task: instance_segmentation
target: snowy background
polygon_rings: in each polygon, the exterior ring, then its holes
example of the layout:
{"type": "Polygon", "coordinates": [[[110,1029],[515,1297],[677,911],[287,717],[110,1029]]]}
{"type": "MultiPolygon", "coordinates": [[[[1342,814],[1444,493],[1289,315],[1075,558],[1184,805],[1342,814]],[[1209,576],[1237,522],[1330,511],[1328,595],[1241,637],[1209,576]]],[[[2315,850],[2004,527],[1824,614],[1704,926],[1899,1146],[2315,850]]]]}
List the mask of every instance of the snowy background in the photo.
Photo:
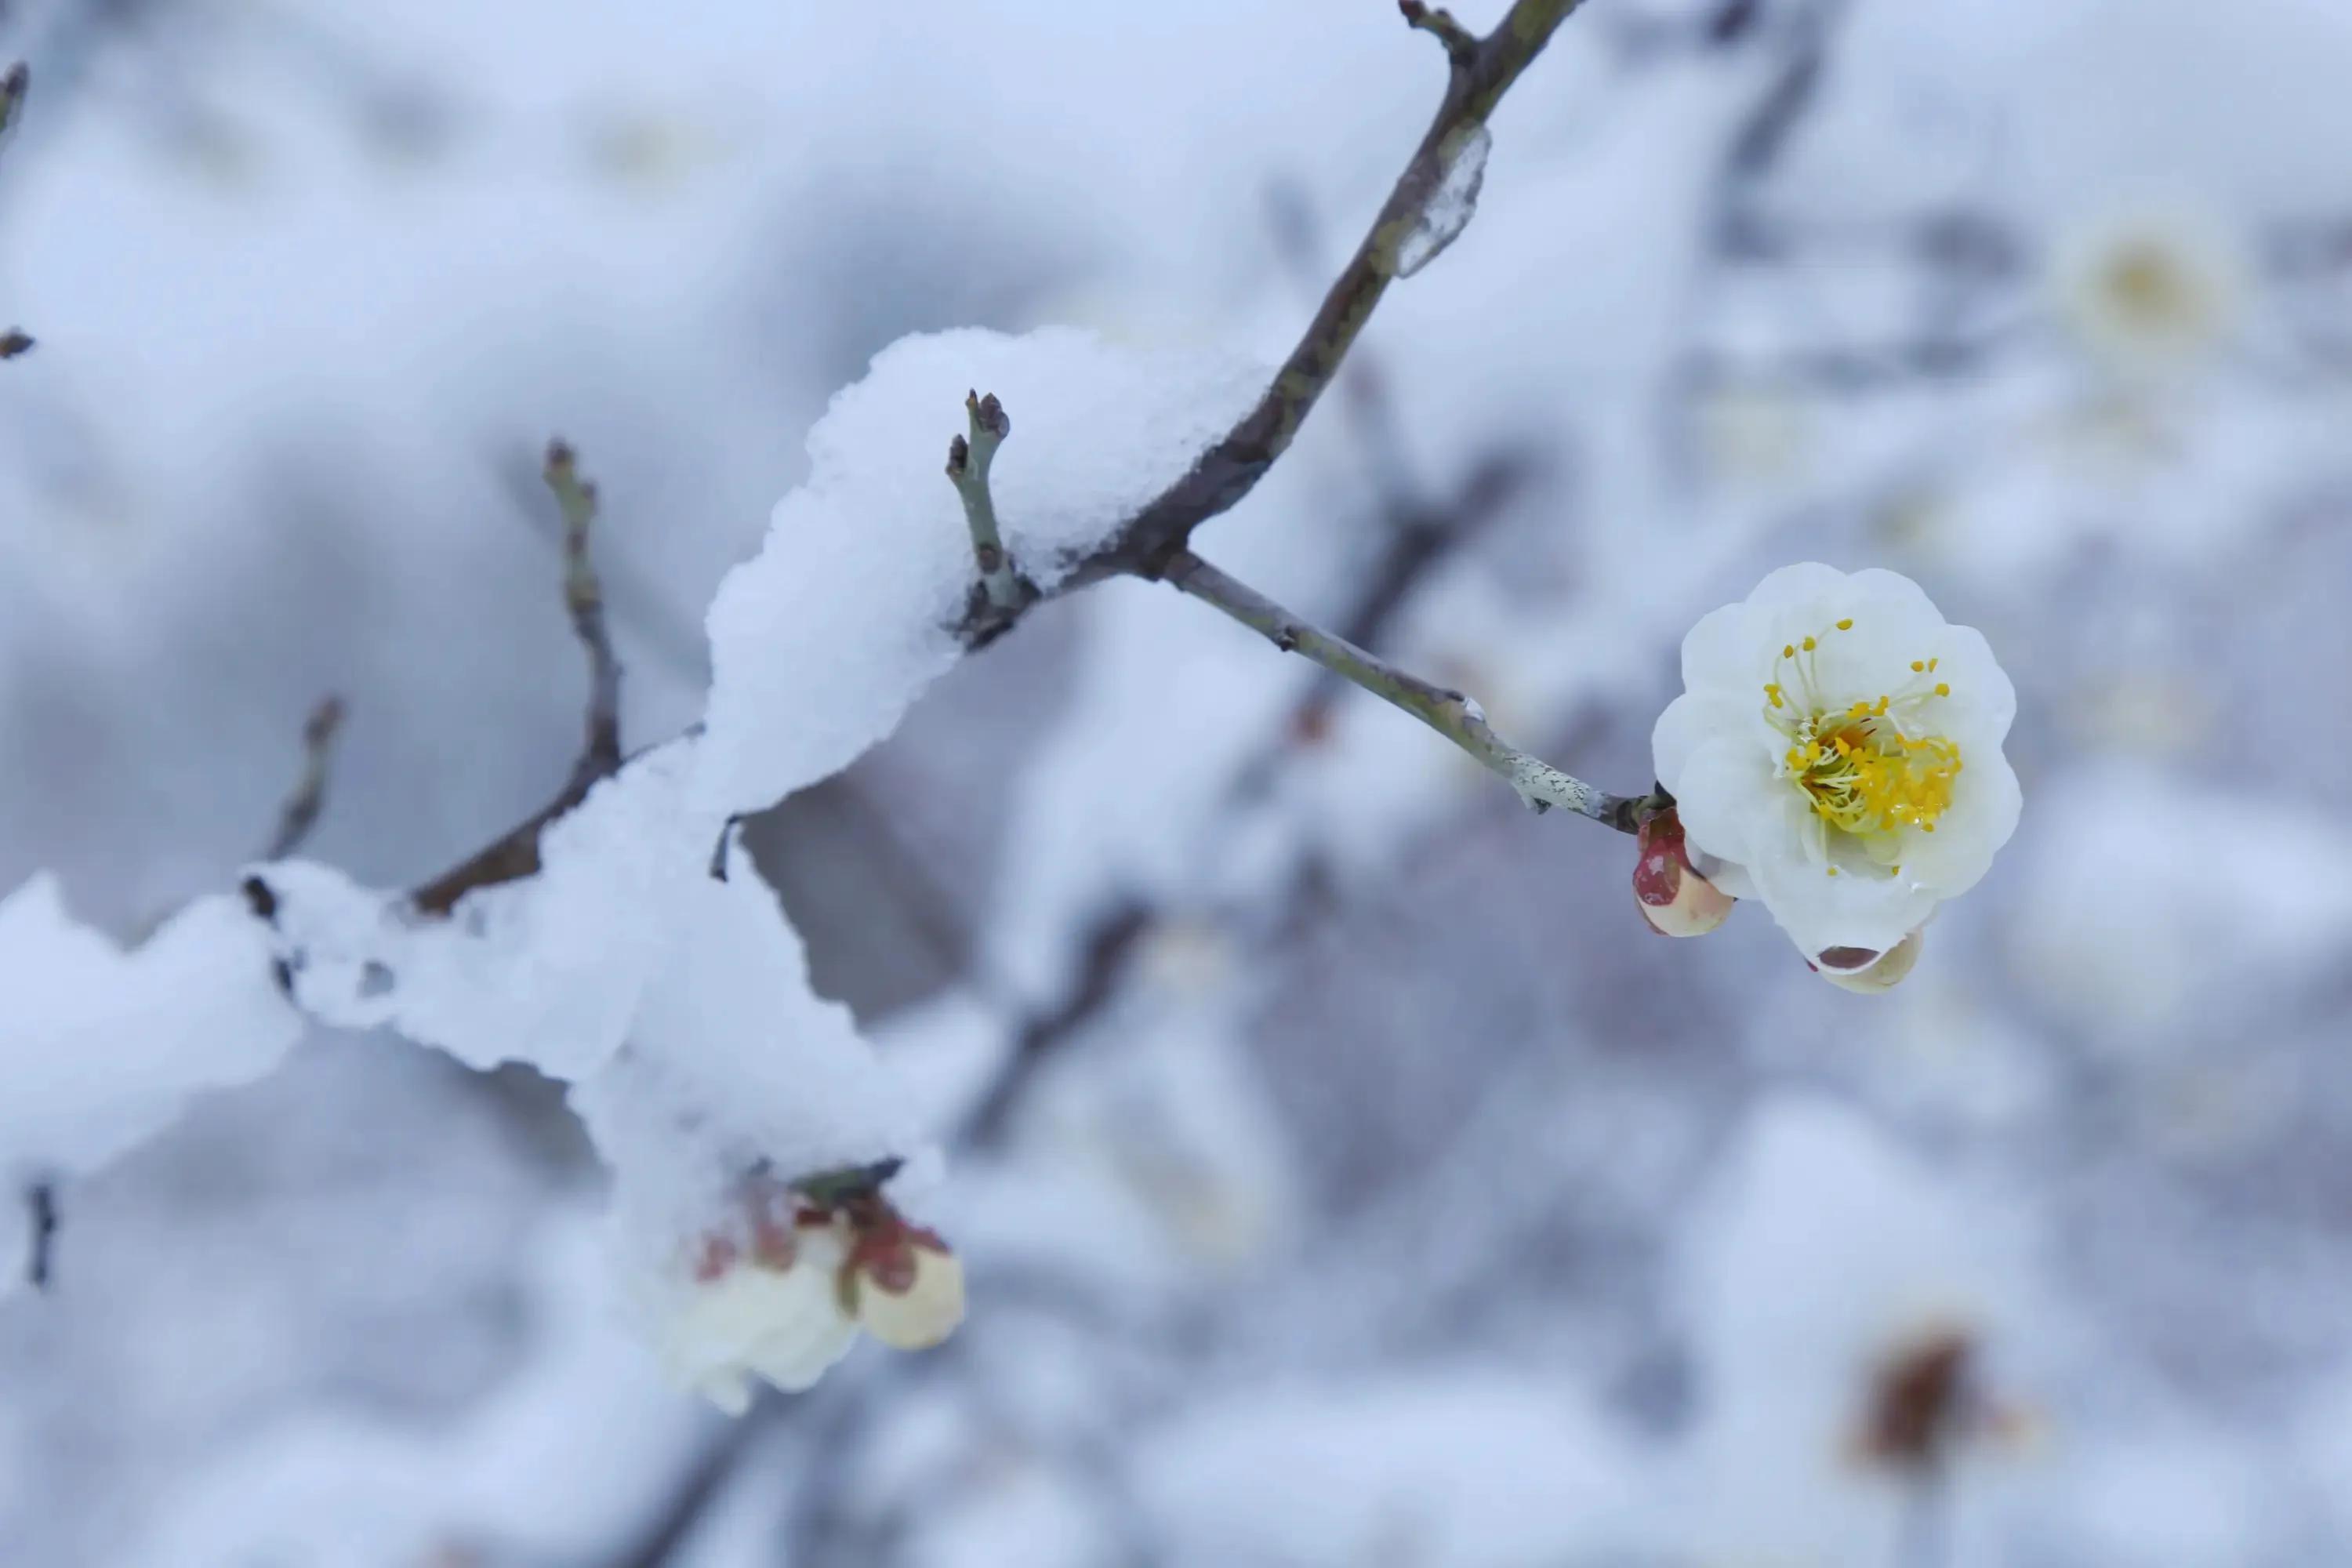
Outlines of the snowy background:
{"type": "MultiPolygon", "coordinates": [[[[818,991],[848,1003],[947,1160],[936,1213],[970,1269],[971,1321],[927,1356],[861,1347],[819,1387],[731,1421],[666,1386],[615,1303],[597,1219],[605,1178],[557,1089],[522,1068],[480,1073],[382,1034],[312,1032],[273,1075],[210,1094],[130,1156],[66,1187],[52,1289],[0,1300],[0,1563],[28,1568],[747,1568],[831,1564],[1451,1568],[2308,1568],[2352,1562],[2352,16],[2338,0],[1591,0],[1504,105],[1476,222],[1382,307],[1342,383],[1266,484],[1199,542],[1236,574],[1483,702],[1502,732],[1612,789],[1639,791],[1684,629],[1788,560],[1895,566],[1990,638],[2018,684],[2025,826],[1895,993],[1850,997],[1810,977],[1757,909],[1702,943],[1656,941],[1632,907],[1630,839],[1519,806],[1443,741],[1162,588],[1118,582],[1049,605],[936,686],[890,742],[746,830],[807,944],[818,991]],[[1962,1387],[1930,1468],[1873,1445],[1894,1366],[1962,1346],[1962,1387]]],[[[36,72],[31,114],[0,162],[0,312],[41,342],[0,370],[0,892],[47,868],[74,915],[126,939],[233,877],[266,841],[322,693],[349,706],[315,858],[377,886],[415,885],[544,805],[575,758],[583,681],[539,450],[561,430],[604,489],[598,539],[635,745],[693,721],[711,684],[703,613],[811,461],[803,440],[835,393],[908,332],[1073,324],[1118,345],[1278,360],[1422,132],[1444,66],[1381,0],[625,5],[602,0],[16,0],[0,36],[36,72]]],[[[1014,458],[1050,458],[1010,384],[1014,458]]]]}

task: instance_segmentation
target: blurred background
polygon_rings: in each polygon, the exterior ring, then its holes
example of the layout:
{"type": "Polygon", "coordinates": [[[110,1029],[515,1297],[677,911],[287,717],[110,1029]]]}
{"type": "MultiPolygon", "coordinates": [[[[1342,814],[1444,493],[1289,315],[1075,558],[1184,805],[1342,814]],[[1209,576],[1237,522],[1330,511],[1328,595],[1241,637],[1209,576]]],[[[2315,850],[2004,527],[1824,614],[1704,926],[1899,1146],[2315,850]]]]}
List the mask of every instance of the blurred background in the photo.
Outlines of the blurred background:
{"type": "MultiPolygon", "coordinates": [[[[752,826],[827,993],[851,1003],[950,1152],[943,1220],[971,1268],[972,1319],[944,1351],[908,1359],[864,1345],[815,1391],[730,1421],[661,1385],[614,1314],[594,1228],[601,1174],[555,1089],[520,1070],[481,1077],[391,1038],[326,1036],[63,1198],[53,1289],[0,1304],[0,1563],[18,1568],[819,1568],[828,1564],[1453,1568],[2304,1568],[2352,1563],[2352,14],[2337,0],[1591,0],[1503,107],[1477,220],[1382,308],[1337,391],[1265,488],[1199,539],[1221,565],[1486,705],[1502,732],[1616,790],[1639,790],[1686,626],[1789,560],[1895,566],[1990,638],[2020,688],[2024,827],[1896,993],[1864,1001],[1821,984],[1758,909],[1701,944],[1655,941],[1632,907],[1630,840],[1535,817],[1437,738],[1164,590],[1125,582],[1051,606],[940,686],[886,747],[752,826]]],[[[1444,65],[1383,0],[620,5],[605,0],[11,0],[0,45],[35,71],[28,120],[0,162],[0,312],[40,344],[0,371],[0,889],[50,867],[79,913],[128,936],[257,851],[299,763],[302,717],[330,691],[350,712],[314,855],[383,885],[415,884],[539,807],[572,766],[583,696],[538,453],[561,430],[604,488],[599,552],[624,659],[632,744],[689,723],[707,683],[701,609],[803,468],[805,428],[878,348],[916,330],[1075,322],[1136,342],[1223,341],[1278,359],[1422,134],[1444,65]]]]}

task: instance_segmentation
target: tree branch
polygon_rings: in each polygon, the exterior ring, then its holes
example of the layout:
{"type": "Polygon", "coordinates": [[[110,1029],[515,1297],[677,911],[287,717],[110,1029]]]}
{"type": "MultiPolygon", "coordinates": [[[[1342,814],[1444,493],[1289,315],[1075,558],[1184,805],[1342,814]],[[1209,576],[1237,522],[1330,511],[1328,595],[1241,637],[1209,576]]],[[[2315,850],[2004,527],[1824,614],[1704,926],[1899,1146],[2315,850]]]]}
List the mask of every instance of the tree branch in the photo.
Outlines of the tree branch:
{"type": "MultiPolygon", "coordinates": [[[[1582,0],[1517,0],[1506,16],[1450,73],[1445,94],[1416,150],[1363,239],[1258,403],[1181,477],[1112,531],[1108,544],[1071,565],[1055,592],[1066,594],[1121,574],[1157,578],[1185,553],[1192,529],[1241,501],[1282,455],[1331,381],[1399,268],[1399,255],[1449,173],[1464,138],[1481,128],[1501,100],[1582,0]]],[[[601,598],[587,555],[587,530],[594,512],[594,489],[579,479],[570,449],[558,441],[549,448],[548,480],[566,511],[566,599],[592,665],[588,747],[566,788],[547,806],[456,867],[414,890],[409,900],[419,912],[445,915],[469,890],[533,876],[541,868],[540,837],[545,826],[577,806],[595,782],[623,765],[615,718],[618,668],[604,633],[601,598]]],[[[1546,804],[1588,801],[1587,815],[1642,805],[1602,794],[1503,746],[1482,723],[1464,719],[1457,741],[1496,767],[1510,757],[1524,795],[1546,804]]],[[[1006,562],[1017,591],[992,590],[985,563],[961,617],[950,628],[968,650],[976,651],[1011,629],[1042,595],[1006,562]]],[[[974,521],[975,558],[994,525],[992,501],[983,521],[974,521]]],[[[985,470],[968,437],[962,468],[985,470]]],[[[992,426],[982,399],[967,413],[992,426]]],[[[960,481],[971,521],[971,491],[960,481]]],[[[1637,816],[1617,825],[1631,832],[1637,816]]]]}
{"type": "MultiPolygon", "coordinates": [[[[989,477],[994,454],[1010,433],[1010,417],[994,394],[983,397],[968,391],[966,405],[970,427],[969,436],[958,436],[950,441],[946,470],[962,502],[973,544],[975,560],[989,603],[999,611],[1016,612],[1024,603],[1025,586],[1000,537],[989,477]]],[[[1034,597],[1034,589],[1026,589],[1026,596],[1034,597]]]]}
{"type": "MultiPolygon", "coordinates": [[[[1317,314],[1255,405],[1185,474],[1121,526],[1108,547],[1076,565],[1064,584],[1066,591],[1125,574],[1156,578],[1187,544],[1194,527],[1236,506],[1279,459],[1333,378],[1397,272],[1399,254],[1433,195],[1444,183],[1461,139],[1483,126],[1500,100],[1583,0],[1517,0],[1502,22],[1477,44],[1475,56],[1451,72],[1445,95],[1418,147],[1356,252],[1325,296],[1317,314]]],[[[1020,611],[999,610],[980,595],[956,630],[968,647],[977,649],[1011,628],[1020,611]]]]}
{"type": "Polygon", "coordinates": [[[1170,562],[1162,576],[1172,586],[1206,603],[1265,637],[1281,651],[1297,652],[1417,718],[1512,784],[1530,808],[1539,813],[1559,806],[1629,834],[1672,802],[1661,791],[1635,798],[1610,795],[1509,744],[1493,731],[1477,702],[1460,692],[1433,685],[1396,668],[1348,641],[1312,625],[1185,550],[1170,562]]]}

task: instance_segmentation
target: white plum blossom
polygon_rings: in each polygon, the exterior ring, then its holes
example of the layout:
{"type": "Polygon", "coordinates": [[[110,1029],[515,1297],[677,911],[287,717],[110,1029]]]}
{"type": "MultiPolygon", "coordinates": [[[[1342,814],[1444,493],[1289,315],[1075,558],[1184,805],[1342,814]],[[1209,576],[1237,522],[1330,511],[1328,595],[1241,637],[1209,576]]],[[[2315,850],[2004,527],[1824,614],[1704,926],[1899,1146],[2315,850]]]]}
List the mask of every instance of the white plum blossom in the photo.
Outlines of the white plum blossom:
{"type": "Polygon", "coordinates": [[[790,1393],[808,1389],[847,1352],[861,1328],[892,1349],[920,1352],[940,1345],[961,1321],[965,1309],[962,1264],[936,1233],[906,1221],[886,1197],[860,1183],[829,1198],[799,1192],[762,1176],[743,1184],[737,1211],[675,1259],[664,1299],[655,1303],[665,1372],[678,1387],[704,1394],[731,1415],[749,1409],[755,1377],[790,1393]]]}
{"type": "Polygon", "coordinates": [[[1850,971],[1897,948],[1946,900],[1975,886],[2018,824],[2021,795],[2001,748],[2016,710],[2013,687],[1978,631],[1948,624],[1921,589],[1903,575],[1875,568],[1849,574],[1817,563],[1772,572],[1744,602],[1710,612],[1686,636],[1681,654],[1685,690],[1660,717],[1653,735],[1656,778],[1673,796],[1695,865],[1727,894],[1760,900],[1811,963],[1850,971]]]}

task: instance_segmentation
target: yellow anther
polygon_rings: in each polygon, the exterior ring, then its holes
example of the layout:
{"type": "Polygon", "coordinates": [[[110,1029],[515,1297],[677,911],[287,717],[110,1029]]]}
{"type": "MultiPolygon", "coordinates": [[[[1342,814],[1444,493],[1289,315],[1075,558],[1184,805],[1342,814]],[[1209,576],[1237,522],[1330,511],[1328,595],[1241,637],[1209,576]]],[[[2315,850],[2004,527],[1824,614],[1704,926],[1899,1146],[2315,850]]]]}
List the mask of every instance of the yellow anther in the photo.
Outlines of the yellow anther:
{"type": "Polygon", "coordinates": [[[1887,694],[1882,694],[1878,699],[1873,711],[1877,715],[1884,715],[1888,711],[1891,699],[1887,694]]]}
{"type": "Polygon", "coordinates": [[[1772,708],[1780,710],[1785,704],[1781,688],[1777,683],[1769,683],[1763,688],[1772,708]]]}
{"type": "Polygon", "coordinates": [[[1838,630],[1849,630],[1853,627],[1853,622],[1852,618],[1843,618],[1835,623],[1838,630]]]}
{"type": "Polygon", "coordinates": [[[1927,667],[1925,661],[1914,659],[1909,667],[1916,673],[1924,672],[1927,667]]]}
{"type": "Polygon", "coordinates": [[[1804,651],[1814,651],[1817,647],[1816,639],[1809,636],[1803,639],[1801,646],[1804,651]]]}
{"type": "Polygon", "coordinates": [[[1839,868],[1834,866],[1831,866],[1826,868],[1828,876],[1834,877],[1839,874],[1839,868]]]}
{"type": "Polygon", "coordinates": [[[1938,682],[1935,689],[1935,694],[1939,697],[1948,697],[1951,694],[1948,683],[1938,682]]]}
{"type": "Polygon", "coordinates": [[[1936,669],[1939,662],[1938,658],[1931,658],[1927,662],[1927,668],[1930,672],[1936,669]]]}
{"type": "Polygon", "coordinates": [[[1781,657],[1785,658],[1793,658],[1797,650],[1794,644],[1785,645],[1781,657]]]}

